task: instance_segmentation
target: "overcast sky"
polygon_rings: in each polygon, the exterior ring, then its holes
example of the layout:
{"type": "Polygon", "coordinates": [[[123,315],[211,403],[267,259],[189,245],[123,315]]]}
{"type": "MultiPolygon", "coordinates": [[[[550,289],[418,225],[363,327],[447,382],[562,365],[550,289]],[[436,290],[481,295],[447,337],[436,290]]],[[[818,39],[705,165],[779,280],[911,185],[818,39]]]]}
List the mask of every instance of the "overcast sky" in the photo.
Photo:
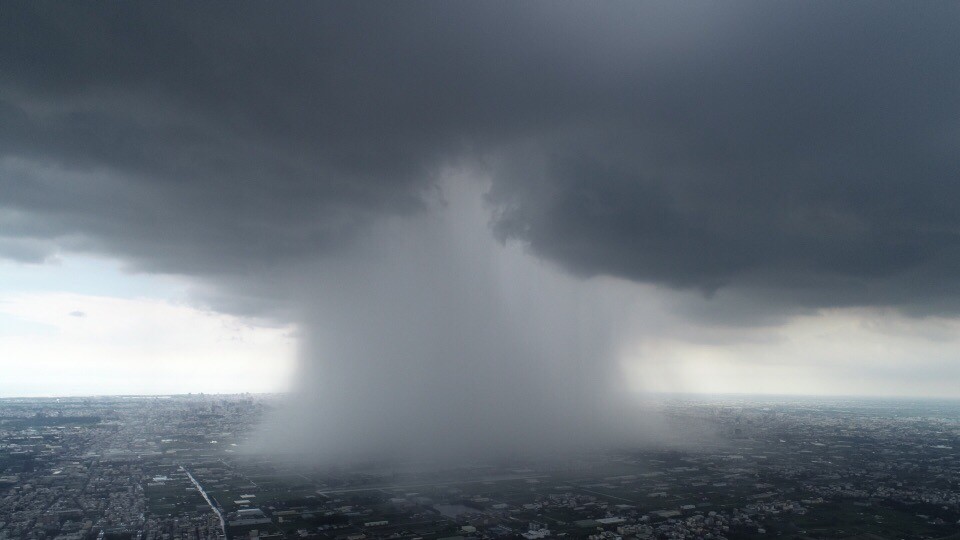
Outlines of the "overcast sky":
{"type": "MultiPolygon", "coordinates": [[[[0,394],[280,390],[333,397],[310,406],[334,410],[350,400],[343,387],[382,397],[355,415],[376,427],[449,409],[436,425],[487,421],[520,394],[550,401],[557,387],[570,388],[581,406],[598,394],[628,390],[960,396],[960,211],[960,8],[957,3],[679,2],[130,3],[110,4],[17,3],[5,7],[0,26],[0,338],[4,369],[17,376],[0,381],[0,394]],[[508,384],[450,409],[440,403],[457,395],[429,391],[466,380],[508,384]],[[374,412],[393,402],[397,417],[374,412]]],[[[533,413],[511,428],[550,423],[533,413]]]]}

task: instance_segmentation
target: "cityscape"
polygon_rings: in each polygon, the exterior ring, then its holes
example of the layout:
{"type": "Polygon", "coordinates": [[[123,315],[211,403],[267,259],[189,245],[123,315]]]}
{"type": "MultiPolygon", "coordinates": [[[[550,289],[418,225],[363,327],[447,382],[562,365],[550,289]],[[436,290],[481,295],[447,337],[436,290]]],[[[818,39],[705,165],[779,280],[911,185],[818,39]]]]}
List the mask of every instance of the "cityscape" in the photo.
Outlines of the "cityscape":
{"type": "Polygon", "coordinates": [[[627,539],[886,538],[960,538],[960,462],[954,449],[960,444],[960,403],[950,401],[813,398],[662,396],[652,406],[679,432],[686,425],[707,427],[711,434],[693,445],[659,439],[648,446],[561,457],[553,460],[469,464],[441,469],[416,464],[348,463],[334,467],[305,467],[277,457],[244,451],[244,444],[279,396],[246,394],[14,399],[0,400],[0,539],[73,540],[176,540],[286,538],[372,539],[541,538],[627,539]]]}
{"type": "Polygon", "coordinates": [[[690,0],[143,1],[0,0],[0,540],[960,540],[960,1],[690,0]]]}

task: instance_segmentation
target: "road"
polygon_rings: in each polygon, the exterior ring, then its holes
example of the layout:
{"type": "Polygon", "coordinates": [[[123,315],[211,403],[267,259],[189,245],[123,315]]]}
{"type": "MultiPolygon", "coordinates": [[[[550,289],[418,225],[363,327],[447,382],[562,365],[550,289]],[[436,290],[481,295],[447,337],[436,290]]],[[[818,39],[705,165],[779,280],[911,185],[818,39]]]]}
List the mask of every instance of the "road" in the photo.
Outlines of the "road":
{"type": "Polygon", "coordinates": [[[225,519],[219,507],[215,505],[202,486],[189,471],[181,465],[179,467],[188,477],[213,511],[219,518],[224,537],[225,540],[230,540],[229,532],[226,523],[225,519]]]}

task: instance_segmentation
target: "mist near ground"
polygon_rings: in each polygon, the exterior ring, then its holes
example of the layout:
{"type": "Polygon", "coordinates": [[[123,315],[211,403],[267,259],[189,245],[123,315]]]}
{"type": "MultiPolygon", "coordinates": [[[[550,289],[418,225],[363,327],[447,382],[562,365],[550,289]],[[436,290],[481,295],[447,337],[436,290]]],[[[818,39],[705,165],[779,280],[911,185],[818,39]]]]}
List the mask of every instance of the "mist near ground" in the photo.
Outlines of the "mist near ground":
{"type": "Polygon", "coordinates": [[[527,253],[521,245],[498,242],[489,231],[490,209],[484,200],[485,184],[462,173],[449,175],[430,198],[424,214],[387,221],[372,231],[348,253],[305,269],[300,276],[311,281],[300,297],[300,364],[290,397],[265,424],[253,448],[317,462],[356,459],[428,460],[446,464],[460,460],[545,456],[655,439],[658,428],[637,406],[624,383],[616,345],[626,336],[635,334],[647,316],[641,288],[615,280],[580,280],[527,253]]]}

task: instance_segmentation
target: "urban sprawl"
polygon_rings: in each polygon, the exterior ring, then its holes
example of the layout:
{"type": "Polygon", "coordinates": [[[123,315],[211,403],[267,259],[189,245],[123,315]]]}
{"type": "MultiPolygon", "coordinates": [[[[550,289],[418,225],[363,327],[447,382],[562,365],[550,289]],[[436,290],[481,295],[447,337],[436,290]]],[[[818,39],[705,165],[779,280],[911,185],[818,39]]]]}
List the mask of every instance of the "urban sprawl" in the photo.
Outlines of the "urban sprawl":
{"type": "Polygon", "coordinates": [[[295,465],[291,460],[244,451],[244,443],[280,397],[241,395],[168,396],[0,400],[0,539],[73,540],[166,540],[319,538],[344,540],[470,538],[686,539],[793,538],[960,538],[960,403],[932,401],[719,397],[664,397],[651,405],[675,440],[661,433],[641,447],[534,462],[516,462],[438,469],[420,465],[365,463],[326,467],[295,465]],[[694,443],[684,434],[700,434],[694,443]]]}

